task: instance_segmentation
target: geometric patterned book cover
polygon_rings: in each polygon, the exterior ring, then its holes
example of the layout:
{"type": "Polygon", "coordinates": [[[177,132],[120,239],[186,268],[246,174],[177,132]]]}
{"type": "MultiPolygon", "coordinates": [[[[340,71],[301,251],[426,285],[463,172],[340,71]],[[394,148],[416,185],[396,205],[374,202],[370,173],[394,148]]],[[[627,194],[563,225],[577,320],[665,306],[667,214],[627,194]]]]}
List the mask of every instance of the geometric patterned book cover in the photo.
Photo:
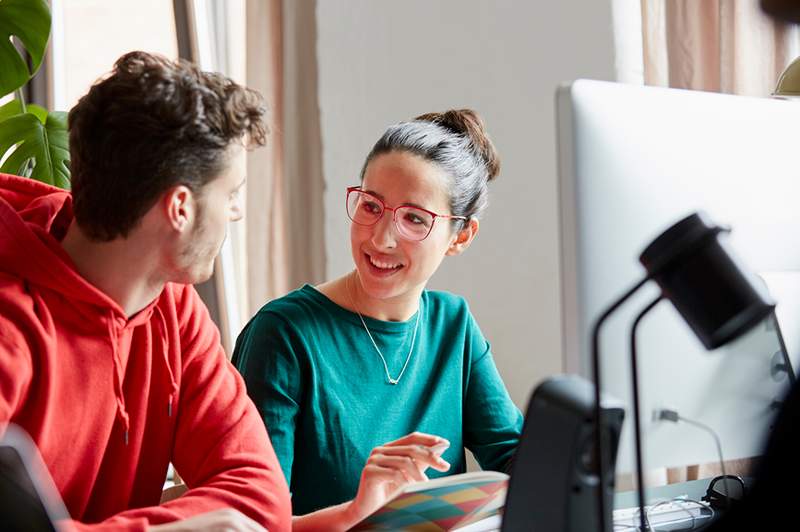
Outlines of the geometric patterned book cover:
{"type": "Polygon", "coordinates": [[[438,532],[454,530],[461,528],[500,513],[504,505],[508,481],[508,476],[502,473],[486,471],[460,474],[410,485],[372,515],[354,527],[351,531],[376,531],[403,530],[415,532],[438,532]]]}

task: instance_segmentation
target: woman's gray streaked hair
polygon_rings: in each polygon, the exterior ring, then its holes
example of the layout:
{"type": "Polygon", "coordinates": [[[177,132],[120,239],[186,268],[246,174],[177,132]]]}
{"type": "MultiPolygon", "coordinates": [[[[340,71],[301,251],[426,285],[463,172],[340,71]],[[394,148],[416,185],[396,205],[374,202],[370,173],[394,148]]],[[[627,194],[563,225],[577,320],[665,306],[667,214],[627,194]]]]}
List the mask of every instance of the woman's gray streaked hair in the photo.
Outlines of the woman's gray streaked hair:
{"type": "Polygon", "coordinates": [[[415,120],[390,126],[372,148],[361,170],[361,181],[363,181],[367,167],[371,160],[379,155],[395,151],[402,151],[414,154],[437,165],[444,170],[450,179],[448,185],[451,211],[452,215],[477,219],[488,204],[488,182],[490,178],[486,163],[482,156],[478,154],[469,135],[457,133],[432,121],[415,120]]]}

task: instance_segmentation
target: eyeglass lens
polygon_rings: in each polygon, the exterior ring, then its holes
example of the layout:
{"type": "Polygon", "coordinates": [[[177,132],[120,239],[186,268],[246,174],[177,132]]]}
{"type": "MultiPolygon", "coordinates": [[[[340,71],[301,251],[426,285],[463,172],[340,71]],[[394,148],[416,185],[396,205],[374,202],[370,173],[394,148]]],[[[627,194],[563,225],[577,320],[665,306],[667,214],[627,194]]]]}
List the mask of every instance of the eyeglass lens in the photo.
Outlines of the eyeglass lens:
{"type": "MultiPolygon", "coordinates": [[[[410,206],[402,206],[394,209],[394,219],[397,230],[403,237],[413,240],[422,240],[429,234],[435,218],[429,212],[410,206]]],[[[371,194],[359,191],[351,191],[348,196],[347,207],[348,215],[355,223],[363,225],[373,225],[378,222],[386,210],[383,203],[377,198],[371,194]]]]}

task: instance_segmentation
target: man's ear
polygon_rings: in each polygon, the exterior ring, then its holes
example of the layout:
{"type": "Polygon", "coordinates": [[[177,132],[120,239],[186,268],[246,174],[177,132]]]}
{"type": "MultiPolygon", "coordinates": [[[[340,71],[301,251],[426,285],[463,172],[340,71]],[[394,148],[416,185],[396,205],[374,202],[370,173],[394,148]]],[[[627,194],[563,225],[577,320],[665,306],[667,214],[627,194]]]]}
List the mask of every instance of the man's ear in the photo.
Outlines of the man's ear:
{"type": "Polygon", "coordinates": [[[193,219],[196,215],[196,200],[191,190],[184,185],[179,185],[167,190],[162,200],[162,204],[167,221],[170,227],[179,232],[184,232],[192,226],[193,219]]]}
{"type": "Polygon", "coordinates": [[[449,256],[454,256],[462,253],[467,249],[478,233],[479,227],[479,222],[477,219],[471,218],[466,223],[465,227],[459,231],[451,242],[446,254],[449,256]]]}

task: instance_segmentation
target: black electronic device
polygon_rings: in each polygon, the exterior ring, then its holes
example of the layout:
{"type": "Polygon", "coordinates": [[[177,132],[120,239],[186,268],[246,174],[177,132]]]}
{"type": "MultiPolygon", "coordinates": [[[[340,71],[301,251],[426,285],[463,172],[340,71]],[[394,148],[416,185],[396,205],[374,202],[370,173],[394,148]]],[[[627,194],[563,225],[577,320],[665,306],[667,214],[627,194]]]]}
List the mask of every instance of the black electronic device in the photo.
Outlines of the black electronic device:
{"type": "Polygon", "coordinates": [[[601,423],[607,476],[601,483],[594,451],[594,387],[588,380],[575,375],[560,375],[546,379],[535,390],[528,404],[522,436],[512,466],[502,526],[502,532],[579,532],[611,530],[612,503],[614,482],[614,467],[619,438],[624,418],[624,410],[617,401],[606,397],[602,398],[601,423]],[[604,490],[605,512],[609,522],[602,528],[598,522],[598,490],[604,490]]]}
{"type": "Polygon", "coordinates": [[[13,424],[0,427],[0,504],[0,527],[3,531],[56,532],[61,529],[59,522],[70,518],[34,444],[23,430],[13,424]]]}

